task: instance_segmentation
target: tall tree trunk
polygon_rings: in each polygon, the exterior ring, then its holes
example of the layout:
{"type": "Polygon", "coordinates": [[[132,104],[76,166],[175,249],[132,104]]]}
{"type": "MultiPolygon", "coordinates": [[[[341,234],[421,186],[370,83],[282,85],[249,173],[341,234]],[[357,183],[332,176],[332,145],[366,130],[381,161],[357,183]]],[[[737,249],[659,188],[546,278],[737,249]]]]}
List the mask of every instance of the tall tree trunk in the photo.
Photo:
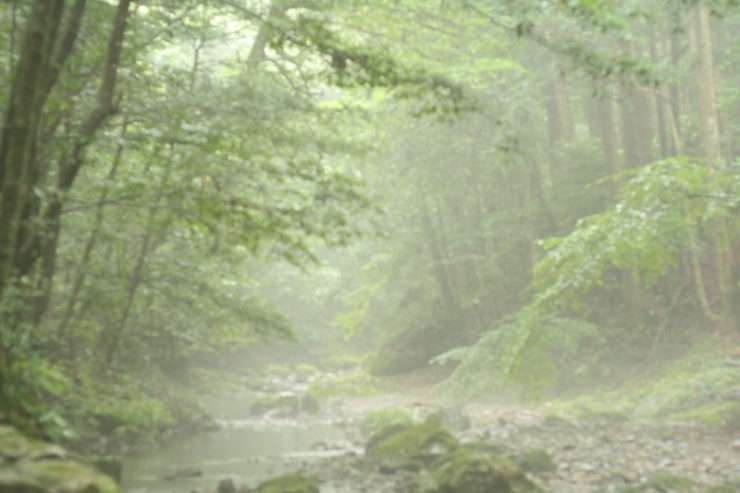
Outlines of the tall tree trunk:
{"type": "MultiPolygon", "coordinates": [[[[657,129],[659,140],[661,160],[673,155],[670,148],[670,142],[668,135],[666,116],[666,103],[661,92],[655,91],[653,98],[653,102],[655,110],[657,129]]],[[[658,49],[658,44],[653,33],[651,33],[650,50],[650,56],[653,63],[657,65],[660,59],[658,49]]]]}
{"type": "Polygon", "coordinates": [[[21,277],[29,273],[32,265],[28,260],[34,257],[28,255],[30,222],[29,211],[34,189],[39,179],[36,160],[41,113],[50,90],[49,83],[52,56],[65,4],[64,0],[36,0],[31,8],[18,64],[15,69],[0,141],[0,256],[0,300],[2,300],[6,289],[14,278],[21,277]]]}
{"type": "Polygon", "coordinates": [[[571,142],[575,136],[575,131],[573,114],[564,73],[562,70],[558,69],[552,78],[548,87],[549,99],[547,106],[548,118],[548,125],[550,144],[555,145],[561,142],[571,142]]]}
{"type": "MultiPolygon", "coordinates": [[[[695,77],[699,110],[699,123],[703,152],[707,166],[716,169],[722,156],[716,100],[716,87],[708,6],[700,4],[693,11],[690,19],[692,39],[695,52],[695,77]]],[[[717,219],[712,232],[713,239],[717,286],[720,302],[720,325],[724,331],[735,331],[739,329],[735,305],[739,303],[735,262],[730,234],[725,219],[717,219]]]]}
{"type": "MultiPolygon", "coordinates": [[[[601,140],[607,166],[607,171],[610,175],[614,175],[620,172],[622,168],[619,156],[619,150],[620,136],[614,121],[614,117],[613,104],[611,100],[612,93],[608,90],[605,95],[597,102],[598,112],[598,120],[600,123],[600,132],[601,140]]],[[[613,180],[612,185],[612,192],[615,193],[619,190],[619,184],[613,180]]]]}
{"type": "MultiPolygon", "coordinates": [[[[421,203],[421,217],[423,230],[426,237],[433,265],[434,272],[439,287],[443,302],[448,313],[453,313],[456,309],[457,305],[452,280],[444,258],[443,250],[433,223],[426,198],[422,198],[421,203]]],[[[423,197],[424,192],[420,190],[420,195],[423,197]]]]}

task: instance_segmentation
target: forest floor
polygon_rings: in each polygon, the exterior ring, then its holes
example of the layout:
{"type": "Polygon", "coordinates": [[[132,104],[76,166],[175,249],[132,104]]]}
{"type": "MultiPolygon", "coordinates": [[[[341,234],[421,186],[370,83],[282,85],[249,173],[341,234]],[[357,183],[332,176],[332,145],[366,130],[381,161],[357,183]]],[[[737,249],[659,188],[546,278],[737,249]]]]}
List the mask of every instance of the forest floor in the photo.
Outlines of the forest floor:
{"type": "MultiPolygon", "coordinates": [[[[515,455],[536,449],[546,450],[555,466],[553,470],[527,473],[549,493],[639,492],[658,491],[701,492],[712,486],[734,484],[720,491],[732,491],[740,477],[740,429],[728,427],[711,427],[691,421],[672,422],[636,421],[615,413],[602,413],[585,419],[554,413],[555,403],[547,402],[533,407],[509,404],[479,404],[462,406],[458,410],[466,416],[470,425],[453,431],[461,442],[484,441],[498,446],[508,455],[515,455]]],[[[382,474],[361,457],[362,438],[358,434],[355,439],[343,444],[321,444],[324,449],[345,449],[345,454],[303,464],[304,472],[316,478],[331,491],[375,492],[408,492],[415,477],[415,473],[382,474]]],[[[339,413],[350,431],[358,429],[363,416],[372,411],[397,407],[406,408],[419,418],[450,405],[435,398],[432,389],[438,375],[428,371],[401,377],[385,385],[386,393],[346,400],[339,413]]]]}

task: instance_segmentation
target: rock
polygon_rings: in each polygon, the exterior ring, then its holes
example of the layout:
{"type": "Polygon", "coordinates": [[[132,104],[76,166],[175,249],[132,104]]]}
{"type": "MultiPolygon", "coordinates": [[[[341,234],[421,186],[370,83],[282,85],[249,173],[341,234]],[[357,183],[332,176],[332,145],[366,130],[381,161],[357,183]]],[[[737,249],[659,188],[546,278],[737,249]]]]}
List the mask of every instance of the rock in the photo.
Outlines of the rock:
{"type": "Polygon", "coordinates": [[[414,492],[417,493],[543,493],[540,487],[528,480],[524,474],[513,462],[493,454],[485,454],[463,448],[452,452],[435,461],[430,472],[421,477],[414,492]]]}
{"type": "Polygon", "coordinates": [[[410,470],[419,470],[437,458],[458,448],[459,444],[456,438],[435,417],[431,417],[422,423],[414,426],[402,425],[390,425],[383,428],[370,438],[366,447],[366,455],[379,463],[382,470],[389,472],[401,469],[410,470]]]}
{"type": "Polygon", "coordinates": [[[510,457],[522,470],[529,472],[543,472],[552,471],[556,469],[555,465],[550,456],[544,449],[532,449],[527,451],[510,457]]]}
{"type": "Polygon", "coordinates": [[[100,472],[93,467],[75,460],[61,447],[28,438],[9,426],[0,425],[0,493],[119,493],[118,487],[112,478],[100,472]]]}
{"type": "Polygon", "coordinates": [[[260,416],[268,413],[285,415],[290,416],[297,414],[300,407],[299,398],[295,395],[290,394],[288,395],[269,395],[255,399],[250,405],[248,413],[252,416],[260,416]]]}
{"type": "Polygon", "coordinates": [[[321,406],[320,402],[316,397],[309,393],[306,393],[301,396],[300,401],[300,410],[305,413],[316,414],[321,411],[321,406]]]}
{"type": "Polygon", "coordinates": [[[237,490],[231,478],[227,478],[220,481],[217,487],[216,493],[237,493],[237,490]]]}
{"type": "Polygon", "coordinates": [[[455,431],[464,431],[470,428],[470,419],[460,407],[444,407],[431,415],[434,416],[444,425],[455,431]]]}
{"type": "Polygon", "coordinates": [[[184,469],[178,470],[170,474],[163,476],[162,479],[169,481],[179,480],[182,479],[202,476],[202,471],[192,468],[186,468],[184,469]]]}
{"type": "Polygon", "coordinates": [[[300,474],[288,474],[290,475],[281,476],[267,481],[259,485],[256,490],[259,493],[319,493],[319,487],[316,482],[300,474]]]}

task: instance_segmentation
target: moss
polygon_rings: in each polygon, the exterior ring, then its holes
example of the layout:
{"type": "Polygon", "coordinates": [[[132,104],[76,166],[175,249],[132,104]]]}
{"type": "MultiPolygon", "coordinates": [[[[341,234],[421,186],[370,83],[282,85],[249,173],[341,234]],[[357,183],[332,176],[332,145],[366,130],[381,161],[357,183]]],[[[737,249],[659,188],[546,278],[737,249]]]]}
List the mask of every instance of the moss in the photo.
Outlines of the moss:
{"type": "Polygon", "coordinates": [[[658,491],[676,493],[692,493],[695,489],[696,484],[692,479],[677,475],[668,471],[658,471],[650,476],[646,482],[641,486],[643,491],[658,490],[658,491]]]}
{"type": "Polygon", "coordinates": [[[268,395],[256,399],[251,402],[249,409],[249,414],[252,416],[258,416],[274,410],[280,410],[292,414],[297,413],[300,405],[298,397],[294,395],[268,395]]]}
{"type": "Polygon", "coordinates": [[[0,493],[48,493],[55,492],[76,493],[118,493],[119,489],[112,478],[101,473],[93,467],[73,460],[64,450],[57,446],[26,438],[14,429],[6,426],[0,426],[0,456],[4,459],[0,465],[0,493]]]}
{"type": "Polygon", "coordinates": [[[413,425],[414,421],[413,417],[405,408],[399,407],[387,408],[372,411],[366,414],[363,418],[361,425],[363,432],[370,433],[387,425],[396,424],[413,425]]]}
{"type": "Polygon", "coordinates": [[[459,445],[457,439],[436,419],[431,418],[416,426],[396,425],[390,425],[383,428],[371,437],[366,448],[366,455],[375,460],[386,470],[405,469],[417,470],[430,463],[436,458],[456,449],[459,445]]]}
{"type": "Polygon", "coordinates": [[[737,493],[738,489],[738,486],[730,484],[725,484],[723,485],[719,485],[713,486],[703,491],[703,493],[737,493]]]}
{"type": "Polygon", "coordinates": [[[319,493],[319,488],[316,482],[300,474],[290,474],[272,479],[260,484],[257,488],[257,493],[319,493]]]}
{"type": "Polygon", "coordinates": [[[462,448],[452,452],[440,458],[433,464],[431,473],[421,479],[416,489],[416,493],[488,493],[492,491],[503,493],[542,493],[542,489],[527,479],[524,474],[513,462],[493,454],[485,454],[462,448]]]}
{"type": "Polygon", "coordinates": [[[555,470],[555,465],[550,456],[544,449],[532,449],[525,452],[512,456],[511,459],[523,470],[529,472],[543,472],[555,470]]]}
{"type": "Polygon", "coordinates": [[[736,401],[719,401],[710,403],[687,411],[671,414],[672,419],[697,421],[712,426],[722,426],[733,420],[735,416],[740,415],[740,402],[736,401]]]}
{"type": "Polygon", "coordinates": [[[396,423],[391,423],[393,424],[384,425],[371,435],[366,445],[366,451],[393,435],[411,428],[412,424],[396,423]]]}
{"type": "Polygon", "coordinates": [[[493,444],[488,442],[478,441],[473,442],[469,442],[462,445],[463,448],[482,453],[488,453],[500,455],[503,455],[505,451],[503,447],[499,445],[493,444]]]}

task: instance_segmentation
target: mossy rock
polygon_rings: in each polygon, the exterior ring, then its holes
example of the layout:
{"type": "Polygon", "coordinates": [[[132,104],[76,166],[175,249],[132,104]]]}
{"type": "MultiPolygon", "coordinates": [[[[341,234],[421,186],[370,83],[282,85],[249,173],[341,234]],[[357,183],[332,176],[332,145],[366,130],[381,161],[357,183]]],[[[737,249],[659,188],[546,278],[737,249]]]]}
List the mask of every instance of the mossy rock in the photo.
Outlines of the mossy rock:
{"type": "Polygon", "coordinates": [[[414,420],[409,411],[401,407],[394,407],[376,410],[368,412],[363,418],[361,425],[361,429],[366,433],[370,433],[389,425],[394,425],[398,424],[410,426],[414,424],[414,420]]]}
{"type": "Polygon", "coordinates": [[[414,493],[544,493],[541,488],[527,479],[525,475],[512,461],[493,454],[480,453],[469,449],[461,448],[446,455],[435,461],[430,472],[422,476],[418,482],[414,493]]]}
{"type": "Polygon", "coordinates": [[[554,470],[555,466],[549,454],[543,449],[533,449],[514,455],[510,457],[521,469],[527,472],[545,472],[554,470]]]}
{"type": "Polygon", "coordinates": [[[0,493],[120,493],[114,479],[101,473],[92,466],[80,463],[69,456],[64,449],[54,445],[27,438],[9,426],[0,426],[0,493]]]}
{"type": "Polygon", "coordinates": [[[289,474],[269,480],[259,485],[256,490],[259,493],[319,493],[319,487],[316,482],[300,474],[289,474]]]}
{"type": "Polygon", "coordinates": [[[462,447],[469,450],[474,451],[481,453],[487,453],[499,455],[505,455],[505,450],[502,446],[495,444],[487,442],[481,441],[475,441],[473,442],[468,442],[463,444],[462,447]]]}
{"type": "Polygon", "coordinates": [[[411,428],[413,424],[397,423],[393,423],[383,426],[371,435],[366,444],[366,451],[374,447],[379,443],[385,440],[391,436],[411,428]]]}
{"type": "Polygon", "coordinates": [[[252,416],[260,416],[272,411],[278,411],[284,414],[290,415],[294,415],[298,413],[300,406],[299,398],[295,395],[270,395],[258,398],[252,401],[249,407],[249,414],[252,416]]]}
{"type": "Polygon", "coordinates": [[[431,418],[415,426],[402,425],[388,425],[371,436],[366,447],[366,456],[375,460],[380,464],[381,470],[390,472],[398,469],[419,470],[430,463],[435,459],[454,450],[459,446],[459,442],[437,419],[431,418]]]}

